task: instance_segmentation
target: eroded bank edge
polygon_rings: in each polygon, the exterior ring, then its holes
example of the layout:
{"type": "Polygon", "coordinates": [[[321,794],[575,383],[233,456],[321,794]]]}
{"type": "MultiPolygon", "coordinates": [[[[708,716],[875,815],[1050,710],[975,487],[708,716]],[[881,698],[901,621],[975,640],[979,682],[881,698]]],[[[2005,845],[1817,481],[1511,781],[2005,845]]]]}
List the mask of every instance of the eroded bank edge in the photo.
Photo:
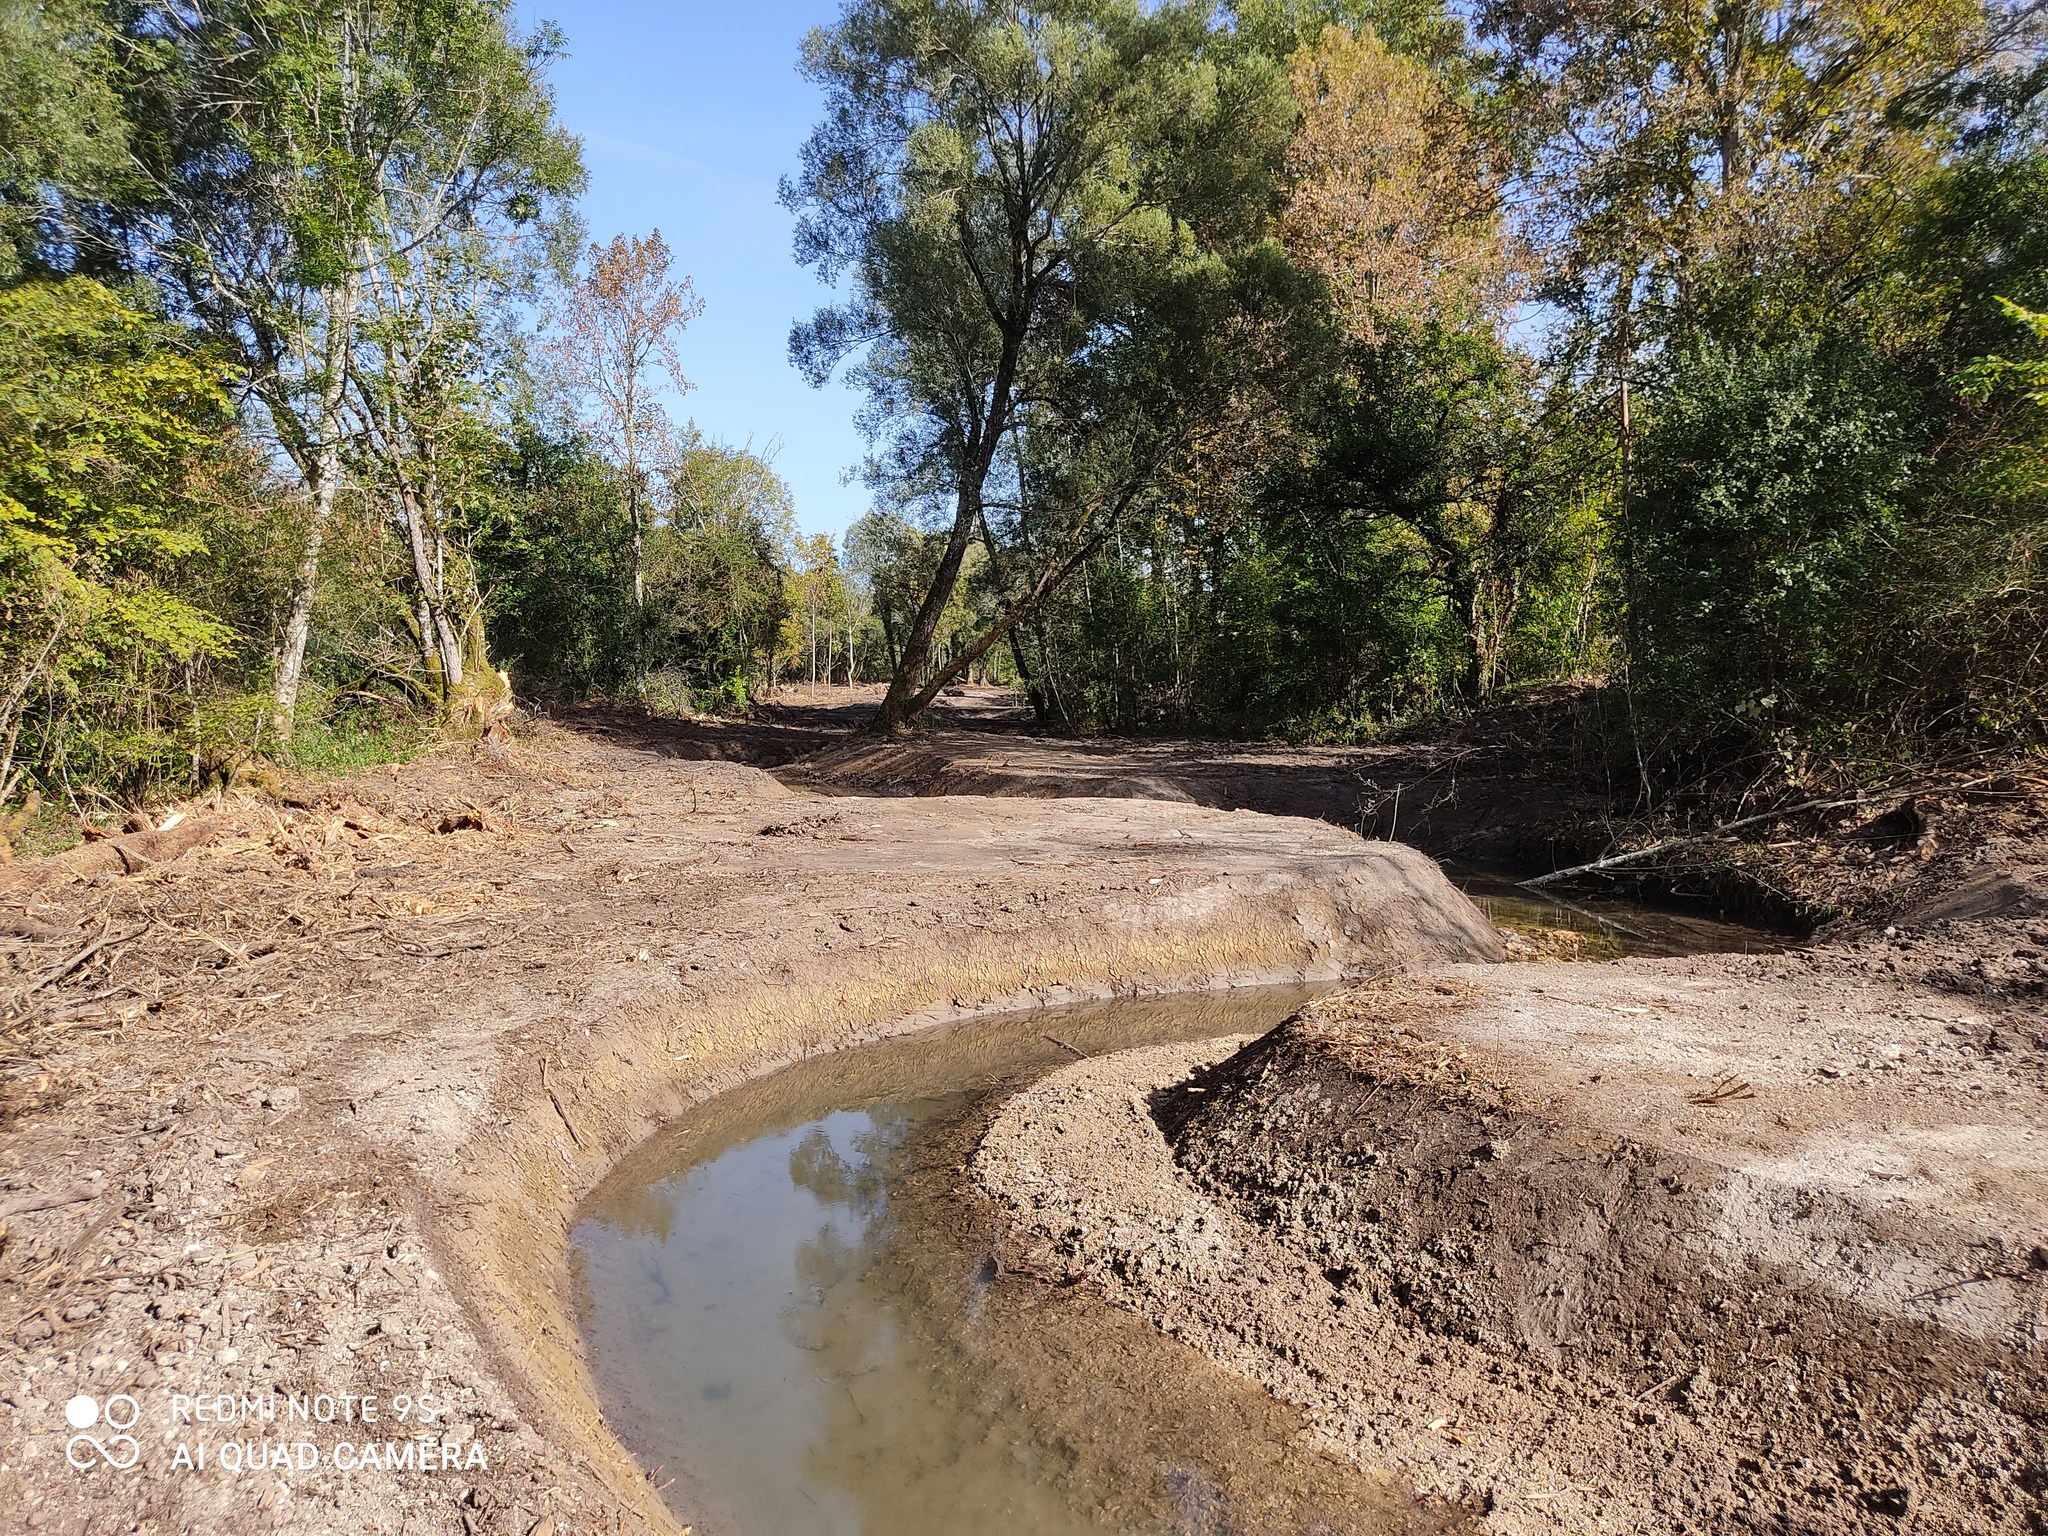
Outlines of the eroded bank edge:
{"type": "Polygon", "coordinates": [[[972,1017],[1073,1002],[1259,985],[1346,980],[1377,972],[1472,957],[1450,952],[1402,956],[1304,920],[1304,908],[1332,894],[1319,881],[1306,878],[1249,892],[1230,887],[1198,917],[1162,923],[1149,908],[1126,911],[1118,924],[1069,922],[1023,935],[982,938],[945,951],[929,944],[901,949],[826,983],[777,984],[591,1022],[590,1049],[573,1070],[545,1075],[534,1064],[514,1063],[492,1106],[508,1121],[485,1147],[477,1137],[463,1149],[497,1169],[482,1205],[452,1219],[429,1179],[421,1205],[423,1235],[443,1264],[500,1384],[549,1443],[579,1459],[602,1487],[653,1530],[680,1530],[647,1475],[605,1421],[573,1311],[568,1275],[569,1237],[579,1204],[632,1149],[707,1100],[797,1061],[972,1017]]]}

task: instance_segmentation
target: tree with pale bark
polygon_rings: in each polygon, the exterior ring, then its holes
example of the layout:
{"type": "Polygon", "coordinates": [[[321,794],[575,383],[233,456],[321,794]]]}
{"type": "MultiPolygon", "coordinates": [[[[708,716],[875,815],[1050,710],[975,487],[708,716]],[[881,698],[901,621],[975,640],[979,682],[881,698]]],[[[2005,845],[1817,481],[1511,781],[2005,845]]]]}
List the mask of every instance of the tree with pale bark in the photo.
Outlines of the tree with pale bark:
{"type": "Polygon", "coordinates": [[[674,429],[660,398],[664,384],[681,394],[692,388],[682,369],[678,347],[682,331],[704,308],[688,276],[671,280],[672,255],[659,230],[646,237],[619,235],[607,244],[590,246],[586,273],[563,295],[558,336],[550,348],[561,377],[581,404],[584,426],[610,454],[623,475],[631,535],[633,604],[644,630],[647,599],[646,546],[650,512],[648,491],[650,472],[675,456],[674,429]]]}
{"type": "Polygon", "coordinates": [[[494,214],[531,217],[545,200],[575,195],[583,181],[577,144],[556,126],[541,73],[559,41],[548,29],[522,36],[502,0],[349,0],[319,7],[279,0],[226,0],[200,9],[165,2],[137,7],[125,28],[138,61],[134,157],[145,188],[118,232],[136,245],[180,313],[237,363],[249,407],[297,478],[307,509],[303,547],[275,658],[270,719],[280,740],[291,738],[320,577],[320,558],[353,444],[348,393],[368,286],[391,277],[382,267],[494,214]]]}

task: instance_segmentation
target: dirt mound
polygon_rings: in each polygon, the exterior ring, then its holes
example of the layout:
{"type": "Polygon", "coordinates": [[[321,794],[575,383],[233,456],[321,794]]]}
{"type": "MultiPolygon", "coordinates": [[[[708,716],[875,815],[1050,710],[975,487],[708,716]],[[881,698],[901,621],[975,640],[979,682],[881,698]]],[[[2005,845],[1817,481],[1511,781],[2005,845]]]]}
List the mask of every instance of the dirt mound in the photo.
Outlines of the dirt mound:
{"type": "Polygon", "coordinates": [[[1029,798],[1098,797],[1161,800],[1318,819],[1375,840],[1396,839],[1433,855],[1478,866],[1535,872],[1588,856],[1602,847],[1595,792],[1535,761],[1494,756],[1448,742],[1353,748],[1187,740],[1065,739],[981,730],[931,728],[895,741],[862,737],[826,747],[783,771],[790,782],[827,791],[898,796],[969,794],[1029,798]]]}
{"type": "Polygon", "coordinates": [[[1482,1511],[1499,1531],[1861,1531],[2036,1531],[2048,1482],[2048,1194],[2038,1180],[2044,1054],[1991,1053],[1966,1043],[1950,1005],[1904,992],[1847,996],[1773,960],[1552,969],[1522,987],[1473,971],[1437,988],[1347,993],[1211,1065],[1186,1052],[1083,1063],[1012,1102],[975,1168],[1009,1217],[1006,1262],[1062,1280],[1084,1279],[1304,1406],[1337,1448],[1482,1511]]]}

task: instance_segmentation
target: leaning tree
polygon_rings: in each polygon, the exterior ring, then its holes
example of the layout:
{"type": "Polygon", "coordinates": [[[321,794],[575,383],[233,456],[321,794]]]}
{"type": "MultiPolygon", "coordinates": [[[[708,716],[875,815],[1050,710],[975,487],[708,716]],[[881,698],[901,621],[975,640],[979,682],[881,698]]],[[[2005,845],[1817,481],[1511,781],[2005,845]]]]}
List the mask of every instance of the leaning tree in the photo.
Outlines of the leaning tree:
{"type": "Polygon", "coordinates": [[[1256,296],[1275,265],[1265,228],[1295,107],[1281,66],[1238,45],[1204,4],[1085,0],[1029,5],[1003,0],[853,0],[834,27],[814,31],[805,44],[804,71],[824,88],[828,106],[782,196],[798,217],[798,257],[850,296],[793,330],[792,359],[820,384],[844,362],[870,397],[868,475],[885,504],[923,516],[945,539],[916,613],[904,632],[876,729],[899,730],[1057,590],[1143,502],[1156,497],[1230,412],[1247,410],[1260,347],[1256,296]],[[987,547],[998,599],[993,622],[942,665],[934,665],[934,637],[974,543],[987,547]]]}

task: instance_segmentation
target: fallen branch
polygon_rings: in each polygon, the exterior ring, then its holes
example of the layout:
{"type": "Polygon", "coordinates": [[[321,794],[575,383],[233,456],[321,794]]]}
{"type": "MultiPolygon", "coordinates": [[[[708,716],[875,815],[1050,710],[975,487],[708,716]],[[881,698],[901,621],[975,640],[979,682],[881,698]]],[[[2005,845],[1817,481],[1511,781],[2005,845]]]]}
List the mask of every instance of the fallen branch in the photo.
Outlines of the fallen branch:
{"type": "Polygon", "coordinates": [[[1643,848],[1612,855],[1517,882],[1523,888],[1536,888],[1580,874],[1596,873],[1651,857],[1665,851],[1717,841],[1738,829],[1780,820],[1809,811],[1823,811],[1868,805],[1884,799],[1909,800],[1918,795],[1940,792],[1954,793],[1974,788],[2000,776],[1993,774],[1955,785],[1926,785],[1910,791],[1898,791],[1840,799],[1808,801],[1724,823],[1710,832],[1663,840],[1643,848]]]}
{"type": "Polygon", "coordinates": [[[543,1088],[570,1135],[574,1144],[580,1149],[583,1145],[583,1140],[562,1101],[548,1081],[546,1063],[544,1058],[540,1065],[540,1075],[543,1088]]]}
{"type": "Polygon", "coordinates": [[[0,1222],[18,1215],[58,1208],[91,1199],[101,1193],[106,1186],[102,1184],[80,1184],[61,1189],[23,1195],[0,1203],[0,1222]]]}
{"type": "Polygon", "coordinates": [[[61,964],[30,985],[21,995],[21,1000],[44,988],[62,980],[103,950],[126,943],[146,932],[151,925],[146,922],[123,934],[116,936],[110,934],[111,922],[110,918],[99,937],[86,945],[61,964]]]}
{"type": "Polygon", "coordinates": [[[1757,1096],[1751,1084],[1733,1077],[1723,1077],[1709,1091],[1688,1095],[1688,1102],[1696,1105],[1709,1106],[1721,1104],[1736,1100],[1753,1098],[1757,1096]]]}

